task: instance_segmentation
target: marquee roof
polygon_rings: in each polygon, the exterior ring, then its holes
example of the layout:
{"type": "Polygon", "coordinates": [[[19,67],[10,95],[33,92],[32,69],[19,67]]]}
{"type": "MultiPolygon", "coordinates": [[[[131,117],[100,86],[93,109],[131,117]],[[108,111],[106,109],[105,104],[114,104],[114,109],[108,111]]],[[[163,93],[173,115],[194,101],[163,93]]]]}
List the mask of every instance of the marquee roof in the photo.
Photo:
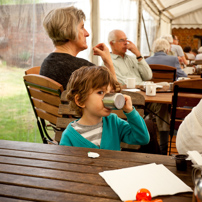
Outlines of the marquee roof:
{"type": "Polygon", "coordinates": [[[202,28],[202,0],[144,0],[151,6],[153,11],[158,13],[162,13],[164,17],[166,16],[170,20],[171,20],[172,27],[191,28],[191,27],[196,28],[202,28]]]}

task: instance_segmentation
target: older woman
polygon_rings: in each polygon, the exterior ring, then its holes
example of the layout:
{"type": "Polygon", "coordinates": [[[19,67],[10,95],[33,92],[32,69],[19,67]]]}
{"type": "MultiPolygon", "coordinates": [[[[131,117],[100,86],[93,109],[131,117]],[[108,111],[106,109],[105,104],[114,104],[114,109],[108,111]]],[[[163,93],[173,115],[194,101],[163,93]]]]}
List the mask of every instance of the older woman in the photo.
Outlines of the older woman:
{"type": "Polygon", "coordinates": [[[165,39],[157,39],[154,43],[154,56],[147,58],[146,61],[149,64],[159,64],[171,66],[176,68],[178,70],[176,71],[177,77],[187,77],[186,73],[181,69],[179,61],[177,57],[175,56],[171,56],[166,54],[168,53],[170,49],[170,45],[168,41],[165,39]]]}
{"type": "MultiPolygon", "coordinates": [[[[70,77],[71,73],[82,66],[89,66],[96,65],[84,59],[76,57],[79,52],[84,50],[88,48],[86,41],[86,37],[90,36],[84,26],[85,15],[82,10],[76,8],[72,6],[70,7],[54,9],[49,12],[44,19],[43,24],[44,27],[51,40],[52,40],[55,48],[52,53],[47,56],[41,65],[40,74],[48,77],[58,82],[63,85],[64,89],[66,89],[66,86],[70,77]]],[[[116,79],[116,77],[109,51],[105,44],[101,43],[93,48],[94,55],[100,55],[106,67],[108,67],[116,79]]]]}

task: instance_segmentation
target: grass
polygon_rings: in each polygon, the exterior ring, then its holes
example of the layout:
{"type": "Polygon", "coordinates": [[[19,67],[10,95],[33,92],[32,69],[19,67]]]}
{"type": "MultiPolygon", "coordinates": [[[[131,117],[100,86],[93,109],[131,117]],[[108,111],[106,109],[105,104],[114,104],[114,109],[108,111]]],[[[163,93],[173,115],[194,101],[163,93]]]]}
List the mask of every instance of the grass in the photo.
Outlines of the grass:
{"type": "Polygon", "coordinates": [[[37,126],[35,117],[23,82],[23,77],[25,69],[13,67],[9,67],[3,64],[0,64],[0,115],[1,113],[0,120],[0,139],[18,141],[35,142],[42,143],[39,131],[37,126]]]}

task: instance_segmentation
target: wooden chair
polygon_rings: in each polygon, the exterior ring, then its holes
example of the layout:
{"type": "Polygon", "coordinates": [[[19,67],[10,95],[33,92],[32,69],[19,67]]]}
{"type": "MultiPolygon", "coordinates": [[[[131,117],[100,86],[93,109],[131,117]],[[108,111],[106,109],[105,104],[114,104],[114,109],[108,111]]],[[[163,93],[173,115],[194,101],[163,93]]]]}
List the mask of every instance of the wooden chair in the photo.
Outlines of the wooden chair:
{"type": "Polygon", "coordinates": [[[36,67],[32,67],[28,69],[25,71],[25,75],[32,74],[39,74],[40,70],[40,66],[34,66],[36,67]]]}
{"type": "Polygon", "coordinates": [[[52,141],[53,140],[50,136],[47,131],[46,121],[50,122],[51,126],[56,130],[57,130],[56,124],[57,120],[57,117],[62,117],[62,116],[58,114],[59,105],[61,102],[60,98],[61,94],[63,91],[63,86],[57,82],[47,77],[41,75],[33,74],[29,74],[22,77],[24,78],[24,82],[29,96],[31,104],[33,108],[34,112],[37,122],[38,128],[40,132],[43,143],[48,143],[48,141],[52,141]]]}
{"type": "Polygon", "coordinates": [[[174,82],[176,79],[176,68],[171,66],[156,64],[151,64],[149,65],[152,70],[153,74],[153,76],[151,80],[152,81],[156,83],[159,82],[174,82]]]}
{"type": "Polygon", "coordinates": [[[69,123],[79,118],[75,111],[71,111],[69,107],[69,105],[66,97],[67,91],[68,90],[66,90],[62,92],[61,97],[61,104],[59,104],[58,114],[60,114],[60,117],[57,118],[56,127],[60,129],[61,130],[56,131],[55,136],[55,141],[60,142],[61,136],[62,136],[62,132],[65,130],[69,123]]]}
{"type": "Polygon", "coordinates": [[[198,104],[202,97],[202,79],[189,79],[191,80],[186,80],[178,81],[174,82],[174,94],[172,98],[171,111],[170,130],[170,141],[169,154],[174,153],[173,150],[173,146],[175,150],[175,145],[172,141],[173,136],[174,134],[174,130],[177,130],[184,119],[191,111],[193,107],[194,107],[198,104]]]}
{"type": "MultiPolygon", "coordinates": [[[[143,118],[144,115],[145,100],[144,96],[138,93],[130,92],[126,91],[122,91],[122,93],[130,96],[132,100],[132,104],[143,118]]],[[[140,148],[140,145],[132,145],[122,142],[121,141],[121,146],[122,150],[136,150],[140,148]]],[[[127,118],[123,112],[123,110],[112,110],[112,114],[113,113],[117,114],[118,117],[123,119],[126,120],[127,118]]]]}

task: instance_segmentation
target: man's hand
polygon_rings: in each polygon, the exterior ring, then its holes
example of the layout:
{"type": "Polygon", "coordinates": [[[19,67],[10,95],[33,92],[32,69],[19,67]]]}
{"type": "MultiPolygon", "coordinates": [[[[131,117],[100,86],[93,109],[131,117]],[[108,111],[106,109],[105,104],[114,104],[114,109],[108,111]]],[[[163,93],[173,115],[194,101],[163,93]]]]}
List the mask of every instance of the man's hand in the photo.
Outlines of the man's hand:
{"type": "MultiPolygon", "coordinates": [[[[136,57],[142,56],[141,55],[139,51],[133,42],[132,42],[128,40],[127,39],[128,44],[127,42],[127,49],[131,51],[132,53],[136,55],[136,57]]],[[[140,61],[142,59],[141,57],[140,61]]]]}

